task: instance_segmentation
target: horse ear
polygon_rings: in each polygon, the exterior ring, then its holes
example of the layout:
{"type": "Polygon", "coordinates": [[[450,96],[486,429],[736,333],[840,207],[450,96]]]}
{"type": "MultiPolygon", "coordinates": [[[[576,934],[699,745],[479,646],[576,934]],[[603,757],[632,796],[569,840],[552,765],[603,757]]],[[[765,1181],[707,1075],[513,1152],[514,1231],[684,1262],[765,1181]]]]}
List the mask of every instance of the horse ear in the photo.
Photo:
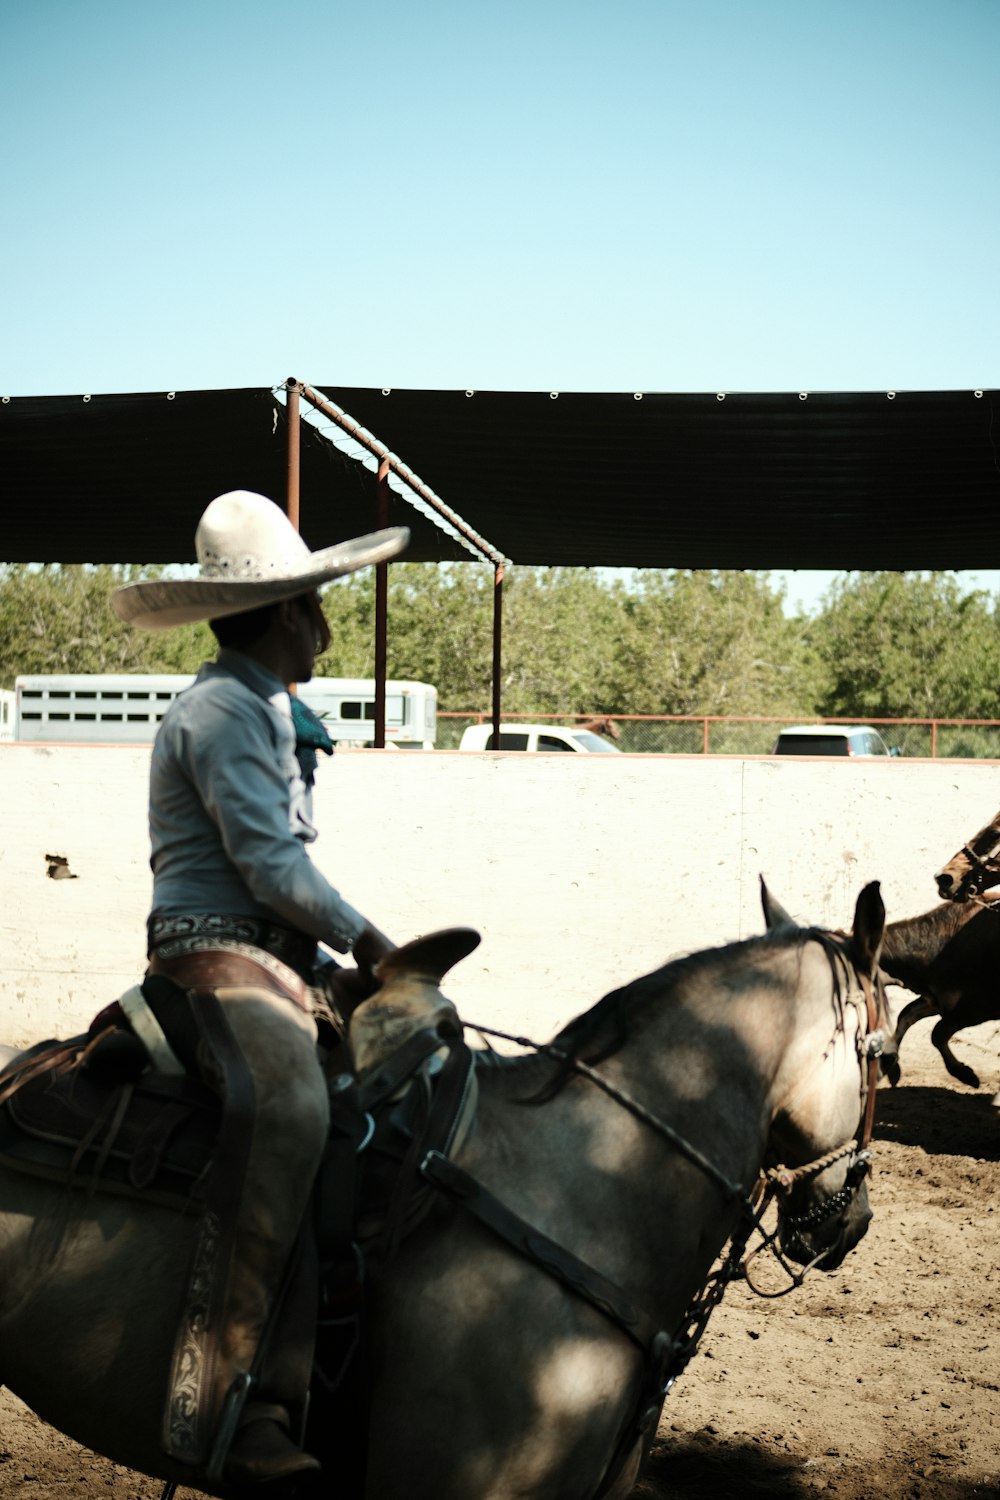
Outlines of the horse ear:
{"type": "Polygon", "coordinates": [[[872,977],[876,973],[885,925],[885,908],[880,893],[880,882],[874,881],[865,886],[857,900],[852,932],[856,966],[860,972],[872,977]]]}
{"type": "Polygon", "coordinates": [[[796,926],[795,921],[778,901],[773,897],[766,884],[764,877],[760,875],[761,898],[766,927],[769,931],[779,926],[785,925],[796,926]]]}

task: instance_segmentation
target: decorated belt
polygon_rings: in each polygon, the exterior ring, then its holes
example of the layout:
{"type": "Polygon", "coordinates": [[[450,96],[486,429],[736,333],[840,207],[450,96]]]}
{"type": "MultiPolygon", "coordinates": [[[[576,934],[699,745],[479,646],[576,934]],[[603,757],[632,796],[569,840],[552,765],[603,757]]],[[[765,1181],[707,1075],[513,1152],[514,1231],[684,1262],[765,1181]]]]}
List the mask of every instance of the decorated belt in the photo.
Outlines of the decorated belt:
{"type": "Polygon", "coordinates": [[[214,941],[249,945],[270,954],[294,970],[307,982],[311,982],[317,953],[317,941],[307,935],[274,923],[252,917],[216,914],[184,914],[151,917],[148,922],[148,953],[168,958],[205,949],[214,941]]]}

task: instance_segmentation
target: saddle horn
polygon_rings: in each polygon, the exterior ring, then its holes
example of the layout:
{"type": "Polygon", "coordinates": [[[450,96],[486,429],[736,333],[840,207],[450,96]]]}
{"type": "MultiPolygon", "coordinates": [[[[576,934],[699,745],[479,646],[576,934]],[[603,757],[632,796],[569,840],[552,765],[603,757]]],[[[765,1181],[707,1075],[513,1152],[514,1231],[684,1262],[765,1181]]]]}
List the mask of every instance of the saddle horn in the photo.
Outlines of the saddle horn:
{"type": "Polygon", "coordinates": [[[391,980],[405,977],[439,983],[447,971],[471,953],[481,943],[481,937],[477,930],[465,927],[450,927],[417,938],[395,949],[379,962],[375,970],[376,977],[385,985],[391,980]]]}
{"type": "Polygon", "coordinates": [[[456,927],[436,931],[402,945],[381,960],[374,970],[382,988],[355,1008],[349,1023],[349,1038],[357,1074],[360,1078],[379,1065],[417,1031],[435,1029],[442,1038],[462,1036],[462,1024],[454,1004],[439,991],[442,977],[481,943],[480,934],[472,928],[456,927]]]}

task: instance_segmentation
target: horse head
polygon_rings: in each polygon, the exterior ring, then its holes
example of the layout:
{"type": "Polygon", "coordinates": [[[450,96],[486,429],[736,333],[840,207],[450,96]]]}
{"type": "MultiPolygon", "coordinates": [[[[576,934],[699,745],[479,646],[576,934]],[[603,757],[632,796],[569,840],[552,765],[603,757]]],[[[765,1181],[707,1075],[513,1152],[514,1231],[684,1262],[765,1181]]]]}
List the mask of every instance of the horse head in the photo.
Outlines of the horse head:
{"type": "MultiPolygon", "coordinates": [[[[780,1071],[765,1166],[765,1183],[777,1201],[779,1242],[784,1255],[800,1264],[833,1271],[863,1236],[871,1219],[867,1189],[876,1082],[882,1070],[892,1077],[896,1059],[884,986],[878,963],[886,915],[877,881],[865,887],[857,901],[852,932],[843,935],[812,928],[797,929],[803,945],[801,1019],[799,1031],[780,1071]]],[[[762,897],[768,930],[787,931],[798,926],[762,883],[762,897]]]]}
{"type": "Polygon", "coordinates": [[[619,726],[610,716],[605,715],[591,718],[584,721],[580,724],[580,728],[606,737],[616,742],[621,738],[619,726]]]}
{"type": "Polygon", "coordinates": [[[944,900],[963,902],[1000,883],[1000,812],[966,844],[936,873],[935,878],[940,896],[944,900]]]}

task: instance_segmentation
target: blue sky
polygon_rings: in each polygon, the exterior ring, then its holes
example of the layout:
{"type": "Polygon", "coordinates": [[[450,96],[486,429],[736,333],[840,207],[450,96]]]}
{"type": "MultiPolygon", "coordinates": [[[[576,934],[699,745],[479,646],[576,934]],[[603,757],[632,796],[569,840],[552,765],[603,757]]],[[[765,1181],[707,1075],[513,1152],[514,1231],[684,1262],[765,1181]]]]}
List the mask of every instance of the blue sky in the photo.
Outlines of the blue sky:
{"type": "Polygon", "coordinates": [[[387,0],[286,9],[260,0],[174,0],[168,7],[109,0],[0,0],[0,122],[6,147],[0,201],[0,395],[274,385],[290,374],[314,383],[489,389],[768,390],[958,389],[1000,386],[1000,172],[1000,4],[992,0],[619,0],[615,6],[584,0],[387,0]]]}

